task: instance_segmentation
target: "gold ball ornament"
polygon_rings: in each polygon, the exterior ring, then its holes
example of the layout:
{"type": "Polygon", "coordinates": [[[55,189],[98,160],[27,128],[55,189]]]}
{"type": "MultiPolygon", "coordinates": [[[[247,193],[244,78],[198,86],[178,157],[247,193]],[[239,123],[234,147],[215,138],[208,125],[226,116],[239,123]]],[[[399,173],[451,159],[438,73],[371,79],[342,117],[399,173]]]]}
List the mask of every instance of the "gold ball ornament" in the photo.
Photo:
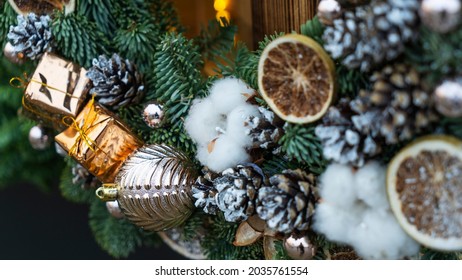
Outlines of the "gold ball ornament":
{"type": "Polygon", "coordinates": [[[106,184],[97,190],[97,196],[106,201],[117,200],[122,211],[126,218],[137,226],[149,231],[163,231],[181,225],[191,214],[195,208],[191,192],[191,187],[197,177],[197,173],[192,162],[182,153],[166,145],[150,145],[139,149],[132,154],[122,166],[115,180],[115,184],[106,184]]]}
{"type": "Polygon", "coordinates": [[[66,14],[72,13],[75,9],[76,5],[76,0],[8,0],[11,6],[17,13],[25,16],[29,13],[34,13],[38,15],[48,14],[51,15],[54,10],[64,10],[66,14]]]}
{"type": "Polygon", "coordinates": [[[455,29],[461,22],[461,15],[462,17],[461,8],[462,4],[460,0],[423,0],[421,4],[420,11],[420,17],[423,23],[428,27],[434,31],[441,33],[446,33],[451,31],[455,29]]]}
{"type": "Polygon", "coordinates": [[[4,47],[3,52],[4,55],[8,60],[9,61],[14,64],[23,64],[25,60],[24,57],[25,56],[21,53],[16,53],[14,49],[14,46],[9,42],[7,42],[4,47]]]}
{"type": "Polygon", "coordinates": [[[163,232],[159,232],[158,234],[162,239],[172,250],[185,257],[189,259],[202,260],[206,258],[201,246],[200,242],[204,235],[200,232],[190,239],[186,240],[184,237],[184,230],[181,228],[173,228],[163,232]]]}
{"type": "Polygon", "coordinates": [[[310,241],[308,237],[304,235],[300,236],[295,234],[293,234],[284,239],[283,245],[286,251],[287,255],[296,260],[308,260],[312,259],[315,255],[317,250],[315,245],[310,241]]]}
{"type": "Polygon", "coordinates": [[[37,125],[38,126],[35,126],[30,129],[28,138],[31,145],[33,149],[38,150],[44,150],[48,148],[51,144],[52,140],[52,138],[48,130],[48,129],[45,128],[41,126],[37,125]]]}
{"type": "Polygon", "coordinates": [[[438,112],[445,116],[450,117],[462,117],[462,77],[457,80],[451,80],[445,81],[441,84],[435,89],[434,96],[435,106],[438,112]]]}

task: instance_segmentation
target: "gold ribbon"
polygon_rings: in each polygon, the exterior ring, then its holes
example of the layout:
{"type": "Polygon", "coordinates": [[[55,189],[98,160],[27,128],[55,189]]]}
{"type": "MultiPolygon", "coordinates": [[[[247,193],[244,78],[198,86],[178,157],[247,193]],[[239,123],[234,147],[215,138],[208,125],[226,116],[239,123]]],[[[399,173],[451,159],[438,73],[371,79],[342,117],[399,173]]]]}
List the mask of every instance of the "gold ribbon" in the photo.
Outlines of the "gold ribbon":
{"type": "Polygon", "coordinates": [[[49,89],[62,93],[71,98],[78,98],[76,99],[80,98],[75,96],[65,91],[59,89],[37,80],[28,77],[27,73],[23,73],[24,79],[20,77],[15,77],[11,78],[9,82],[12,87],[25,89],[31,81],[32,82],[37,83],[49,89]]]}
{"type": "Polygon", "coordinates": [[[74,117],[67,116],[63,117],[62,122],[67,126],[72,128],[78,132],[78,136],[73,146],[70,148],[69,153],[70,156],[74,156],[78,151],[79,146],[82,141],[89,147],[89,149],[93,151],[98,150],[102,151],[97,145],[95,141],[88,136],[89,131],[97,124],[94,123],[98,116],[98,112],[95,108],[94,102],[94,95],[86,106],[88,106],[89,110],[82,122],[81,126],[74,117]]]}

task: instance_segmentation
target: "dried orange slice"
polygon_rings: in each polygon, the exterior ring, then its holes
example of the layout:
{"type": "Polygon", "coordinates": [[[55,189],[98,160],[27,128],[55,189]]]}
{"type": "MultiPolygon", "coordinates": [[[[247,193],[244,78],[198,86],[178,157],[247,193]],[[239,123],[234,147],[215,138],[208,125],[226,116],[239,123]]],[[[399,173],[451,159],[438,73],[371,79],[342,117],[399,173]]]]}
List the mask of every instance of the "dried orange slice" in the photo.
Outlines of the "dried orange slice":
{"type": "Polygon", "coordinates": [[[387,190],[391,207],[398,221],[404,230],[418,242],[428,247],[439,250],[453,251],[462,249],[462,141],[450,136],[428,136],[415,141],[398,153],[390,162],[387,173],[387,190]]]}
{"type": "Polygon", "coordinates": [[[324,115],[332,101],[335,90],[335,69],[333,61],[318,43],[306,36],[295,34],[290,34],[278,38],[269,44],[264,50],[259,60],[258,75],[259,89],[264,99],[275,113],[284,120],[294,123],[309,123],[315,121],[324,115]]]}
{"type": "Polygon", "coordinates": [[[46,14],[50,14],[56,9],[61,10],[65,9],[66,14],[73,12],[75,10],[76,0],[8,0],[13,9],[19,14],[26,15],[29,13],[34,13],[38,15],[46,14]]]}

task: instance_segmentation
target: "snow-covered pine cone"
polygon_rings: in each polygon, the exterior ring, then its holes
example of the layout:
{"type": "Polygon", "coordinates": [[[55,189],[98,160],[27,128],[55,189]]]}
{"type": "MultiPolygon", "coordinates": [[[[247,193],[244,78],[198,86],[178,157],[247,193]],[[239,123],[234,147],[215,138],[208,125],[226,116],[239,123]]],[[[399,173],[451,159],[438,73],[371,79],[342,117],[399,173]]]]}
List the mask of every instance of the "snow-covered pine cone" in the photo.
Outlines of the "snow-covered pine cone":
{"type": "Polygon", "coordinates": [[[373,113],[378,114],[377,123],[379,126],[379,132],[387,144],[394,144],[402,141],[411,139],[415,134],[419,133],[433,122],[437,121],[438,117],[435,111],[431,94],[425,87],[425,83],[421,80],[417,71],[410,66],[403,64],[395,64],[384,67],[380,72],[375,72],[371,78],[374,88],[370,91],[361,90],[358,98],[351,103],[352,109],[363,112],[367,114],[373,113]]]}
{"type": "Polygon", "coordinates": [[[415,38],[419,20],[418,14],[419,4],[419,0],[409,0],[405,1],[397,0],[375,0],[369,5],[356,7],[354,10],[344,12],[343,16],[334,20],[332,26],[327,26],[322,37],[326,43],[324,48],[336,59],[343,58],[342,63],[349,68],[360,68],[361,71],[369,71],[378,64],[397,58],[405,50],[405,43],[415,38]]]}
{"type": "Polygon", "coordinates": [[[128,60],[123,60],[118,54],[114,54],[110,59],[103,55],[98,58],[93,59],[93,65],[87,73],[87,77],[93,82],[93,87],[89,93],[96,95],[96,100],[101,104],[112,110],[116,110],[125,106],[137,104],[144,98],[145,91],[142,74],[139,72],[134,64],[128,60]]]}
{"type": "Polygon", "coordinates": [[[229,168],[223,171],[218,178],[214,179],[214,186],[218,192],[216,196],[216,202],[219,208],[224,214],[225,219],[230,222],[239,222],[245,220],[256,213],[256,202],[258,195],[258,191],[263,185],[267,185],[267,181],[265,176],[260,168],[252,163],[247,165],[239,165],[234,168],[229,168]]]}
{"type": "Polygon", "coordinates": [[[323,118],[322,123],[317,126],[315,130],[316,135],[321,141],[323,148],[323,154],[325,158],[343,164],[350,164],[358,167],[363,166],[367,159],[376,155],[381,151],[381,145],[375,139],[378,133],[379,128],[377,125],[378,113],[373,111],[362,113],[353,111],[350,107],[350,101],[347,99],[341,99],[336,107],[331,107],[323,118]]]}
{"type": "Polygon", "coordinates": [[[263,187],[259,190],[257,212],[260,218],[266,221],[268,227],[282,233],[290,233],[295,230],[303,231],[308,230],[311,224],[311,220],[315,210],[315,205],[320,197],[317,192],[316,177],[312,174],[308,174],[298,168],[297,170],[286,170],[279,174],[273,176],[269,179],[270,183],[270,187],[263,187]]]}
{"type": "Polygon", "coordinates": [[[195,183],[192,187],[192,195],[196,200],[194,205],[198,208],[202,208],[205,213],[214,215],[218,212],[218,208],[215,197],[218,191],[214,188],[213,182],[218,176],[218,174],[212,171],[205,167],[201,172],[205,175],[198,177],[195,183]]]}
{"type": "Polygon", "coordinates": [[[7,36],[8,41],[12,44],[15,53],[21,56],[27,57],[32,60],[38,60],[44,53],[52,50],[53,46],[51,26],[51,18],[47,15],[38,16],[34,13],[30,13],[25,16],[19,14],[17,18],[18,24],[15,26],[10,26],[9,32],[7,36]]]}
{"type": "Polygon", "coordinates": [[[262,117],[258,117],[252,116],[248,117],[245,121],[247,126],[246,133],[247,135],[251,136],[252,142],[252,148],[261,148],[266,150],[274,148],[277,146],[277,143],[282,136],[284,131],[281,126],[285,123],[271,111],[263,107],[258,107],[259,111],[262,117]]]}
{"type": "Polygon", "coordinates": [[[95,189],[101,185],[100,181],[94,176],[87,171],[82,165],[78,164],[77,164],[72,167],[72,176],[73,174],[72,182],[74,185],[78,185],[83,189],[87,190],[91,189],[95,189]]]}

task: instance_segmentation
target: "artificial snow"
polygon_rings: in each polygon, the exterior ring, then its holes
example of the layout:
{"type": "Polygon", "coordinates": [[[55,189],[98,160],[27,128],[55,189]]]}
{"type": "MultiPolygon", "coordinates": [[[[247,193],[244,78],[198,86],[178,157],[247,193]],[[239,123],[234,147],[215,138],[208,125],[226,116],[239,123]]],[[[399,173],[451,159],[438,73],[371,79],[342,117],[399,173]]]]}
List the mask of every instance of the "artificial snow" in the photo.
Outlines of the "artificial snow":
{"type": "Polygon", "coordinates": [[[351,245],[360,256],[365,259],[399,259],[417,254],[420,246],[402,230],[391,211],[387,200],[385,179],[386,169],[376,162],[371,162],[356,170],[347,165],[331,164],[320,178],[319,190],[322,202],[318,203],[314,217],[314,229],[323,234],[330,240],[351,245]]]}
{"type": "Polygon", "coordinates": [[[217,81],[211,86],[210,93],[206,98],[199,99],[195,99],[191,108],[185,120],[185,129],[197,146],[197,159],[212,171],[219,172],[250,160],[247,150],[252,144],[252,140],[250,136],[245,133],[249,128],[245,120],[251,116],[262,117],[257,106],[250,105],[245,101],[255,92],[242,81],[233,77],[229,77],[217,81]]]}

